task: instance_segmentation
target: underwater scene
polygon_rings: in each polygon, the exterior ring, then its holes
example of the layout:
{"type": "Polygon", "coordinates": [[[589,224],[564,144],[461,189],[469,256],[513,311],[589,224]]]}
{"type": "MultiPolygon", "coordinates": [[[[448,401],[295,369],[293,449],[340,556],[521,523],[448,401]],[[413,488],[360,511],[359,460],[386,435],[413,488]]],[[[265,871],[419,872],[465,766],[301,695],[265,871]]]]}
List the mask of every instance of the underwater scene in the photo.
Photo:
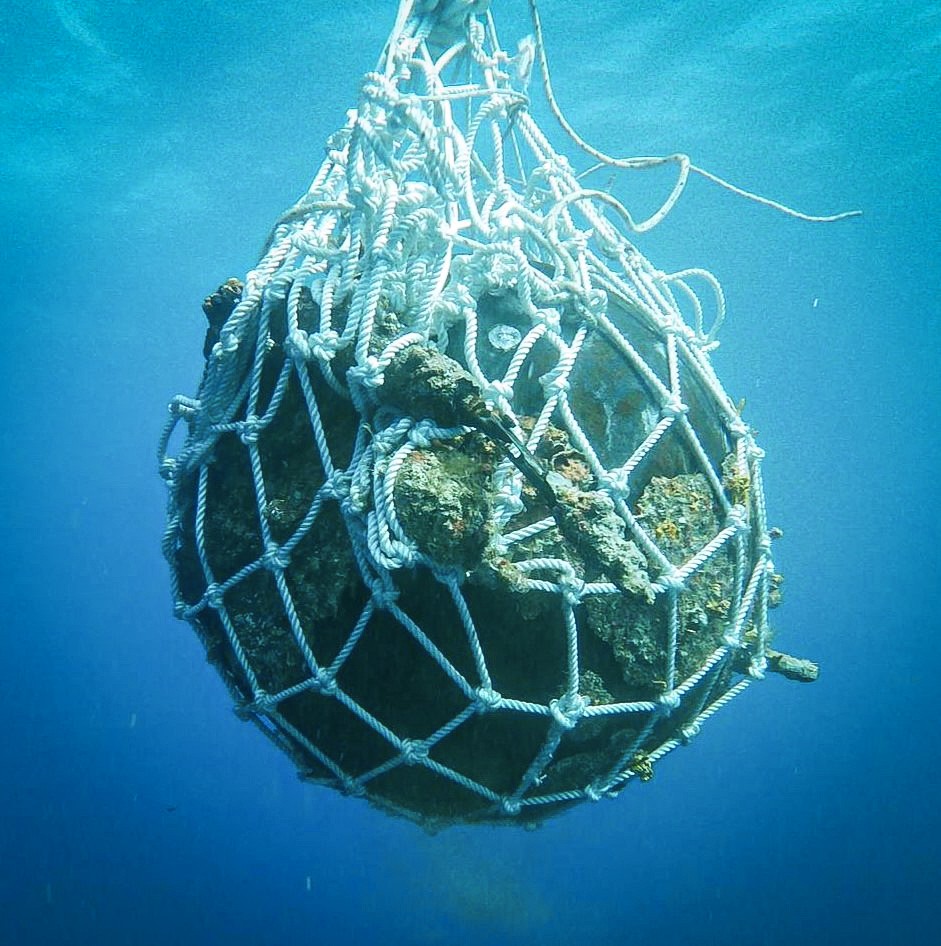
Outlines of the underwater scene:
{"type": "Polygon", "coordinates": [[[669,944],[884,943],[929,938],[939,861],[938,490],[941,320],[937,181],[941,4],[919,2],[626,4],[621,0],[372,0],[291,4],[46,0],[5,14],[0,111],[0,210],[10,289],[0,362],[7,407],[0,486],[8,546],[2,589],[7,761],[0,789],[0,944],[331,942],[516,946],[655,940],[669,944]]]}

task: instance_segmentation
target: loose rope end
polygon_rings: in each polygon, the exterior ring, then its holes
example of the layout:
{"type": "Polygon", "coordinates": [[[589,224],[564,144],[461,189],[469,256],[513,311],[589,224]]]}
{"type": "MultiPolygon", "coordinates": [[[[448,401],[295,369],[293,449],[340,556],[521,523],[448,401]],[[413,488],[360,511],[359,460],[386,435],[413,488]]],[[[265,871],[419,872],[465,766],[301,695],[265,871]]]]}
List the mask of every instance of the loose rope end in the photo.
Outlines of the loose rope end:
{"type": "Polygon", "coordinates": [[[847,211],[830,215],[812,215],[801,212],[779,202],[739,187],[705,170],[694,165],[690,165],[688,170],[701,176],[723,188],[737,195],[762,205],[767,206],[784,214],[806,222],[821,223],[829,223],[860,216],[864,213],[860,210],[847,211]]]}
{"type": "Polygon", "coordinates": [[[811,215],[796,210],[784,204],[739,187],[691,163],[687,155],[681,154],[653,157],[616,158],[592,146],[578,134],[562,112],[553,91],[537,0],[528,0],[536,45],[536,55],[548,104],[551,112],[571,140],[584,152],[598,161],[599,165],[619,169],[644,170],[672,163],[677,165],[679,170],[677,182],[659,210],[642,223],[635,223],[626,209],[619,211],[633,232],[646,232],[661,222],[677,202],[685,187],[688,174],[693,172],[737,195],[802,221],[817,223],[830,223],[863,215],[860,209],[829,215],[811,215]]]}

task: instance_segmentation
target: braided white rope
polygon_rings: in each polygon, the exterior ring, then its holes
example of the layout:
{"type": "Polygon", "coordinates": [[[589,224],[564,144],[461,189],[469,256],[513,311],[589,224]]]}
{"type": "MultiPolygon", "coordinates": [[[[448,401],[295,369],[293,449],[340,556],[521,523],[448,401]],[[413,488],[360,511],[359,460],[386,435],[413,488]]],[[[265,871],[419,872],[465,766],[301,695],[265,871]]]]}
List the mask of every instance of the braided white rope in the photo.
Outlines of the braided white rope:
{"type": "Polygon", "coordinates": [[[294,758],[308,777],[383,802],[370,786],[399,766],[418,766],[469,791],[494,815],[608,796],[698,731],[700,724],[748,684],[734,664],[749,635],[750,672],[760,675],[770,634],[767,617],[772,567],[758,449],[708,361],[726,308],[717,279],[699,268],[661,274],[644,258],[606,211],[633,234],[651,229],[673,208],[691,172],[804,220],[841,219],[809,217],[736,188],[694,166],[685,155],[614,160],[578,139],[554,102],[535,0],[530,1],[536,40],[511,57],[499,45],[486,0],[404,0],[379,65],[364,80],[358,105],[333,137],[309,191],[275,224],[265,255],[251,274],[209,357],[198,398],[175,398],[159,450],[170,497],[164,552],[172,564],[184,540],[190,483],[197,482],[192,533],[206,589],[197,602],[185,602],[177,573],[172,577],[176,610],[205,636],[205,615],[216,614],[245,682],[225,677],[243,712],[294,758]],[[543,704],[498,692],[462,585],[467,578],[458,566],[437,561],[409,534],[396,503],[396,485],[418,452],[461,440],[471,429],[389,412],[379,397],[390,365],[413,345],[447,349],[454,333],[462,334],[461,361],[485,400],[533,455],[556,425],[583,459],[621,527],[655,571],[649,594],[665,606],[664,679],[658,700],[594,702],[582,692],[578,613],[592,600],[616,599],[625,592],[614,580],[589,580],[567,559],[539,554],[540,541],[558,527],[554,517],[518,524],[525,478],[508,454],[494,469],[493,547],[513,563],[520,589],[559,597],[566,663],[557,696],[543,704]],[[401,736],[337,683],[369,624],[378,613],[388,615],[433,660],[463,702],[456,714],[419,738],[401,736]],[[367,598],[341,647],[327,667],[317,662],[289,578],[293,557],[329,502],[337,503],[367,598]],[[633,478],[671,439],[682,446],[726,520],[702,547],[675,565],[634,508],[633,478]],[[294,377],[301,389],[324,479],[291,535],[278,542],[269,526],[266,476],[260,445],[294,377]],[[652,418],[639,441],[615,461],[587,434],[573,394],[576,367],[597,335],[647,392],[652,418]],[[526,89],[535,57],[551,108],[577,145],[604,164],[634,169],[674,162],[680,172],[672,192],[657,213],[640,223],[607,193],[587,188],[526,111],[526,89]],[[205,540],[213,446],[226,434],[237,433],[247,450],[257,508],[259,555],[232,575],[217,578],[205,540]],[[488,713],[524,713],[546,721],[545,740],[512,791],[498,791],[436,759],[436,748],[470,719],[488,713]],[[271,573],[305,677],[276,693],[266,692],[248,656],[226,598],[261,571],[271,573]],[[334,701],[389,745],[393,755],[367,771],[349,771],[283,714],[284,702],[308,691],[334,701]],[[681,680],[677,657],[688,583],[722,555],[733,563],[726,641],[694,673],[681,680]],[[568,734],[593,721],[628,721],[629,738],[604,773],[585,784],[541,793],[547,771],[568,734]],[[472,675],[458,667],[398,603],[398,573],[425,568],[452,601],[472,658],[472,675]],[[334,456],[307,365],[338,395],[351,402],[361,422],[347,463],[334,456]],[[728,496],[721,473],[690,419],[690,394],[723,426],[748,496],[728,496]],[[520,329],[499,336],[508,356],[499,372],[489,369],[492,342],[477,308],[482,297],[510,291],[518,302],[520,329]],[[284,361],[268,403],[261,404],[262,370],[271,350],[271,321],[281,306],[285,311],[284,361]],[[522,394],[537,346],[556,360],[539,378],[543,398],[531,423],[522,394]],[[629,336],[624,315],[663,347],[659,364],[629,336]],[[709,329],[693,281],[704,283],[716,301],[709,329]],[[177,457],[168,456],[172,432],[181,419],[189,433],[177,457]],[[679,712],[685,722],[656,742],[657,724],[679,712]],[[683,318],[674,289],[692,309],[691,325],[683,318]]]}

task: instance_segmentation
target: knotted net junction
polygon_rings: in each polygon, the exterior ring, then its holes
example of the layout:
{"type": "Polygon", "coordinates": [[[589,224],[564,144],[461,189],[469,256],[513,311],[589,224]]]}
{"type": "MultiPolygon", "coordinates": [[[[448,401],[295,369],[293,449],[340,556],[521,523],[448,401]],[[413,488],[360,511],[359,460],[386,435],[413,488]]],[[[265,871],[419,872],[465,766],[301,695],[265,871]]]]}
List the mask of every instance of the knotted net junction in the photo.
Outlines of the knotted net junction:
{"type": "Polygon", "coordinates": [[[529,111],[529,85],[536,66],[556,113],[534,2],[534,35],[511,55],[501,47],[487,0],[403,0],[387,44],[305,195],[276,222],[257,268],[209,296],[205,371],[196,397],[174,397],[158,453],[170,494],[164,552],[170,564],[176,613],[195,627],[245,719],[250,719],[295,761],[301,775],[433,826],[464,821],[538,821],[577,802],[616,795],[633,779],[649,779],[655,764],[770,667],[805,680],[816,668],[770,649],[769,611],[778,597],[757,444],[709,363],[725,304],[717,279],[701,268],[664,274],[630,240],[663,219],[696,169],[683,155],[615,161],[577,140],[596,161],[626,168],[671,162],[678,182],[659,212],[641,223],[556,151],[529,111]],[[169,447],[181,420],[186,438],[174,456],[169,447]]]}

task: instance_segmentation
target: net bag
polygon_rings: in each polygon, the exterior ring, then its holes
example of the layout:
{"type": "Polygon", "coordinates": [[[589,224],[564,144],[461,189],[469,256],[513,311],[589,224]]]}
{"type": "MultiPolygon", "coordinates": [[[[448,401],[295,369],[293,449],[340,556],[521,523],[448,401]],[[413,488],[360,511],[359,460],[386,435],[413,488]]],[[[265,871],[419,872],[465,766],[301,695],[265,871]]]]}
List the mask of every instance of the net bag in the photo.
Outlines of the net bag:
{"type": "MultiPolygon", "coordinates": [[[[471,821],[536,822],[581,801],[613,796],[698,732],[703,722],[770,667],[807,680],[813,666],[771,650],[768,614],[778,595],[760,469],[761,452],[709,363],[724,305],[717,280],[700,269],[665,275],[646,260],[627,236],[653,225],[670,207],[639,225],[607,192],[591,189],[551,144],[528,110],[528,83],[534,60],[543,65],[539,32],[511,56],[501,49],[486,1],[404,2],[377,69],[365,76],[357,105],[335,136],[309,190],[275,225],[257,268],[207,298],[206,364],[197,398],[175,397],[159,451],[170,500],[164,550],[171,567],[176,613],[194,626],[244,718],[254,721],[296,764],[301,775],[432,826],[471,821]],[[186,438],[171,457],[172,434],[182,420],[186,438]]],[[[675,156],[680,173],[674,200],[691,168],[675,156]]]]}

